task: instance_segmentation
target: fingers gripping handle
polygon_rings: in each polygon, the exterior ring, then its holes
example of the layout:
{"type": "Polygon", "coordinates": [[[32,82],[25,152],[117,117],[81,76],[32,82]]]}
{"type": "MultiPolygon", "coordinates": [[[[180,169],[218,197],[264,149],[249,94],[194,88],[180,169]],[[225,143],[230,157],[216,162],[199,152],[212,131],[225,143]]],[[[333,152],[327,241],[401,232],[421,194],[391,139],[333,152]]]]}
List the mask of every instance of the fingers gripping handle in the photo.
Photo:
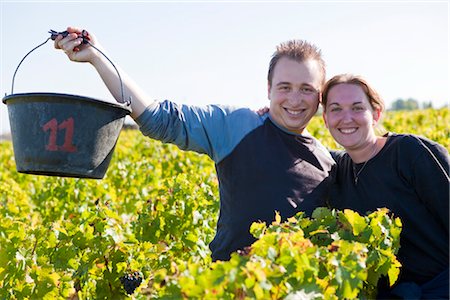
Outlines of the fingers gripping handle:
{"type": "MultiPolygon", "coordinates": [[[[88,33],[86,30],[82,30],[81,34],[78,34],[78,38],[82,38],[82,44],[89,44],[90,42],[90,38],[88,33]]],[[[65,37],[70,33],[67,31],[58,32],[53,30],[49,30],[48,34],[49,33],[51,34],[50,39],[52,39],[54,41],[57,37],[59,35],[63,35],[61,36],[65,37]]],[[[77,47],[75,47],[73,51],[78,52],[80,49],[77,47]]]]}
{"type": "MultiPolygon", "coordinates": [[[[51,37],[49,37],[53,40],[55,40],[58,35],[63,35],[61,36],[65,37],[70,33],[67,31],[57,32],[53,30],[49,30],[49,32],[47,32],[51,34],[51,37]]],[[[83,44],[89,44],[87,43],[91,40],[90,39],[88,32],[86,30],[82,30],[82,33],[78,35],[78,37],[83,39],[83,44]]]]}

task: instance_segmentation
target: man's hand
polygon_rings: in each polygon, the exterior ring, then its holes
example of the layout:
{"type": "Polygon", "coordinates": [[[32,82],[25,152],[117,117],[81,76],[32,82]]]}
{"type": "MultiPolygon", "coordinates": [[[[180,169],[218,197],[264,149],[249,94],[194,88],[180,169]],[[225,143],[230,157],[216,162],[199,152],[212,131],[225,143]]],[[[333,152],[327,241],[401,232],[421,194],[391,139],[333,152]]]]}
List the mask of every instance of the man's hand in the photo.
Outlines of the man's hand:
{"type": "Polygon", "coordinates": [[[52,33],[52,39],[54,39],[54,46],[56,49],[60,49],[64,51],[70,60],[77,62],[88,62],[92,63],[99,58],[99,52],[89,45],[92,44],[96,46],[94,47],[100,48],[94,36],[86,31],[73,27],[68,27],[66,31],[58,33],[56,37],[54,37],[55,33],[52,33]]]}

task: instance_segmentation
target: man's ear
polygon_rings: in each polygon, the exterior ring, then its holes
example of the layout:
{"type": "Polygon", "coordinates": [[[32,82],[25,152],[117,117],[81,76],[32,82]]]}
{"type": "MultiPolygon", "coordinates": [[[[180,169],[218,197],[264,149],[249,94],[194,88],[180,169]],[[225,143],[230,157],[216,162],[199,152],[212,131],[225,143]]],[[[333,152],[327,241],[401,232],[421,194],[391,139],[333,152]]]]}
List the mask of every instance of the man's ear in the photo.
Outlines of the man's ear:
{"type": "Polygon", "coordinates": [[[268,89],[267,87],[268,92],[267,96],[268,94],[268,99],[271,100],[270,98],[271,86],[270,82],[267,83],[268,89]]]}

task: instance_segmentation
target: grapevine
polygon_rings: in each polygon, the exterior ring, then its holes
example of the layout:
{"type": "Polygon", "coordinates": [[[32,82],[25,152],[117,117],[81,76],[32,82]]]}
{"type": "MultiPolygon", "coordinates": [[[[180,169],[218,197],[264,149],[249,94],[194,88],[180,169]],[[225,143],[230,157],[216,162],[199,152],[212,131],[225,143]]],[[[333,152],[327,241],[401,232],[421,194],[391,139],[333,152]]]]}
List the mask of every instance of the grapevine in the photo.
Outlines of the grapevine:
{"type": "MultiPolygon", "coordinates": [[[[208,244],[214,236],[219,207],[218,184],[213,163],[204,155],[181,151],[176,147],[151,140],[134,130],[127,130],[122,132],[107,173],[103,180],[93,180],[26,175],[16,172],[11,141],[0,141],[0,299],[85,299],[214,298],[280,298],[293,299],[297,297],[324,298],[371,298],[379,276],[387,276],[391,283],[395,282],[400,267],[395,257],[401,225],[397,218],[384,209],[362,217],[351,211],[336,211],[320,208],[310,219],[300,214],[282,223],[274,211],[274,224],[254,223],[252,233],[259,238],[252,246],[232,255],[229,262],[211,262],[208,244]],[[136,284],[136,290],[125,289],[124,282],[128,275],[136,284]]],[[[385,128],[390,131],[422,134],[450,149],[449,109],[397,113],[387,112],[384,121],[385,128]]],[[[315,117],[308,127],[309,132],[331,148],[336,148],[320,117],[315,117]]]]}

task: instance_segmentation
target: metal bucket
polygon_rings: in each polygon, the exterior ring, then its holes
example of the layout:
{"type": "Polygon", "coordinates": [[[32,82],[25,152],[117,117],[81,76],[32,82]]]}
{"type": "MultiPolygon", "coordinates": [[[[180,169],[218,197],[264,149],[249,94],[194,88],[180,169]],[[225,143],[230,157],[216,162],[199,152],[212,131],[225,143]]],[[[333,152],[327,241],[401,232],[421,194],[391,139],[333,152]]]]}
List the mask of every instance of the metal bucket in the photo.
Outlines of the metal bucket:
{"type": "MultiPolygon", "coordinates": [[[[7,104],[14,153],[17,171],[22,173],[55,176],[101,179],[105,175],[126,116],[131,113],[130,102],[125,105],[107,102],[82,96],[54,93],[29,93],[13,94],[15,72],[13,79],[11,94],[3,98],[3,103],[7,104]]],[[[23,60],[33,51],[49,40],[30,51],[22,60],[17,68],[16,72],[23,60]]],[[[123,85],[121,90],[123,99],[123,85]]]]}
{"type": "Polygon", "coordinates": [[[126,115],[130,113],[130,109],[116,104],[74,95],[50,93],[27,93],[10,95],[3,98],[3,102],[7,105],[10,123],[12,140],[17,172],[41,175],[102,179],[108,167],[126,115]]]}

